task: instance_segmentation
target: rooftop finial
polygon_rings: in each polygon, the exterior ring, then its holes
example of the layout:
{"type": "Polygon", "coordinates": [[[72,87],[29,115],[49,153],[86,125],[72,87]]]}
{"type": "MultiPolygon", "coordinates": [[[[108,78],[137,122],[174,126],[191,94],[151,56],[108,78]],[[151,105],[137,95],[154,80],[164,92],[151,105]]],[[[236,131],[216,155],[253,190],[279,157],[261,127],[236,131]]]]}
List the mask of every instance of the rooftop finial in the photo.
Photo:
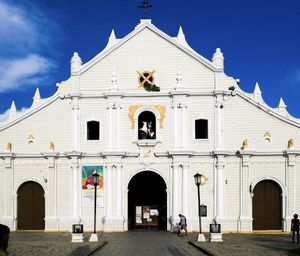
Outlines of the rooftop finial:
{"type": "Polygon", "coordinates": [[[71,73],[78,70],[82,65],[82,61],[78,53],[76,52],[75,51],[72,57],[70,62],[71,64],[71,73]]]}
{"type": "Polygon", "coordinates": [[[16,111],[16,106],[14,101],[12,101],[11,107],[9,113],[9,119],[12,119],[16,117],[17,109],[16,111]]]}
{"type": "Polygon", "coordinates": [[[218,68],[224,69],[224,58],[223,53],[222,53],[220,48],[217,48],[214,54],[213,55],[212,61],[214,65],[215,64],[218,68]]]}
{"type": "Polygon", "coordinates": [[[144,8],[144,16],[146,20],[147,18],[147,8],[150,8],[154,6],[150,4],[149,4],[148,0],[145,0],[141,3],[142,4],[137,7],[140,8],[144,8]]]}
{"type": "Polygon", "coordinates": [[[279,114],[286,116],[287,114],[287,112],[286,107],[287,107],[282,98],[280,98],[279,104],[277,108],[279,114]]]}

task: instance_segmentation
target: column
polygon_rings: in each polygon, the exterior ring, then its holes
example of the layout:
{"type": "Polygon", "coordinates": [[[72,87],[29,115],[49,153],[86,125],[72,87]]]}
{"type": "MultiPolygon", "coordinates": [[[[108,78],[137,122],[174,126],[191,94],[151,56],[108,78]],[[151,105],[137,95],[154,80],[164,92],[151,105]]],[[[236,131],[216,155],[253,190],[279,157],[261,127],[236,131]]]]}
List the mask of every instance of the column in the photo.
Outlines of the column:
{"type": "Polygon", "coordinates": [[[107,106],[108,112],[108,148],[110,151],[113,147],[113,121],[112,108],[111,104],[108,104],[108,108],[107,106]]]}
{"type": "Polygon", "coordinates": [[[173,146],[175,149],[179,147],[179,142],[178,125],[178,112],[177,105],[174,101],[172,105],[173,111],[173,125],[172,123],[173,131],[173,146]]]}
{"type": "Polygon", "coordinates": [[[71,179],[72,183],[71,194],[71,213],[72,221],[74,221],[76,223],[80,223],[80,219],[79,202],[79,191],[80,187],[79,178],[79,165],[77,161],[77,157],[76,159],[72,159],[71,168],[71,179]]]}
{"type": "Polygon", "coordinates": [[[117,217],[122,217],[122,189],[123,191],[122,184],[122,166],[118,164],[116,168],[117,174],[117,183],[116,190],[117,188],[116,198],[117,196],[116,205],[116,213],[117,217]]]}
{"type": "Polygon", "coordinates": [[[240,166],[240,198],[239,207],[240,211],[239,216],[239,224],[238,229],[242,231],[243,230],[251,230],[252,228],[252,217],[251,204],[250,206],[251,200],[251,195],[249,179],[250,165],[250,154],[241,154],[242,158],[242,162],[240,166]]]}
{"type": "Polygon", "coordinates": [[[72,150],[75,151],[79,151],[80,149],[80,131],[79,112],[79,102],[78,97],[73,97],[72,100],[72,139],[72,150]]]}
{"type": "Polygon", "coordinates": [[[48,209],[46,213],[45,220],[46,230],[57,230],[57,224],[58,226],[57,217],[57,182],[56,169],[55,154],[51,155],[47,155],[46,158],[49,160],[47,165],[48,169],[47,174],[47,181],[48,192],[47,209],[48,209]]]}
{"type": "Polygon", "coordinates": [[[107,165],[106,168],[106,179],[105,183],[106,189],[106,218],[112,216],[112,202],[113,198],[112,191],[112,184],[111,180],[112,172],[112,165],[107,165]]]}
{"type": "Polygon", "coordinates": [[[216,217],[219,218],[224,218],[225,212],[225,181],[224,172],[225,164],[223,161],[224,156],[218,156],[218,158],[216,166],[216,170],[217,182],[216,180],[217,186],[216,185],[217,193],[217,199],[216,197],[217,202],[217,206],[216,217]]]}
{"type": "Polygon", "coordinates": [[[121,115],[120,110],[121,112],[121,107],[119,102],[109,102],[107,103],[108,115],[108,149],[109,151],[120,150],[121,128],[121,115]]]}
{"type": "Polygon", "coordinates": [[[216,148],[218,149],[223,148],[223,111],[223,102],[222,95],[217,95],[217,101],[215,106],[216,108],[216,114],[217,118],[216,123],[216,130],[217,128],[216,135],[216,148]]]}
{"type": "Polygon", "coordinates": [[[178,218],[179,210],[179,199],[180,201],[179,194],[179,179],[178,175],[179,173],[178,166],[179,168],[178,164],[173,164],[172,169],[173,167],[172,174],[173,172],[173,177],[172,181],[173,181],[172,191],[173,197],[172,196],[173,210],[173,225],[175,225],[175,220],[179,219],[178,218]]]}
{"type": "Polygon", "coordinates": [[[116,129],[116,134],[117,132],[116,139],[116,147],[117,149],[121,149],[121,107],[119,104],[117,107],[117,117],[116,124],[117,122],[116,129]]]}
{"type": "Polygon", "coordinates": [[[190,216],[190,196],[189,198],[190,192],[190,167],[188,164],[184,164],[183,166],[182,185],[182,211],[188,220],[190,216]]]}
{"type": "Polygon", "coordinates": [[[14,169],[13,154],[11,153],[6,153],[8,154],[4,157],[4,161],[3,170],[4,176],[3,178],[5,182],[4,183],[4,190],[3,188],[2,192],[4,195],[4,217],[0,218],[3,223],[3,224],[7,225],[11,228],[9,229],[15,230],[16,228],[16,221],[15,223],[16,217],[16,213],[15,209],[16,201],[16,197],[13,193],[14,189],[14,169]]]}
{"type": "Polygon", "coordinates": [[[187,139],[186,139],[188,134],[187,133],[187,123],[188,125],[187,116],[187,104],[183,104],[182,111],[182,133],[181,138],[182,136],[182,148],[186,148],[187,145],[186,144],[187,139]]]}
{"type": "Polygon", "coordinates": [[[291,150],[286,150],[286,168],[285,179],[286,193],[283,192],[282,196],[283,214],[283,218],[285,221],[284,229],[287,230],[291,227],[288,225],[290,225],[292,217],[297,211],[296,207],[295,206],[295,202],[297,197],[296,192],[296,186],[298,186],[299,185],[295,182],[296,176],[295,166],[296,154],[291,150]]]}

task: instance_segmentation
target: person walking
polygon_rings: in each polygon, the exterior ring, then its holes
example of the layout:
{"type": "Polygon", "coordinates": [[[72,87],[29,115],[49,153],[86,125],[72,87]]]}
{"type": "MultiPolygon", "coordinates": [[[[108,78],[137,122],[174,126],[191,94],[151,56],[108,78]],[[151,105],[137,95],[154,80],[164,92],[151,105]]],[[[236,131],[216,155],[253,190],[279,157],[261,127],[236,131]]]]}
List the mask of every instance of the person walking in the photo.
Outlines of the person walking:
{"type": "Polygon", "coordinates": [[[0,225],[0,256],[6,256],[9,254],[7,253],[8,243],[10,230],[8,226],[1,224],[0,225]]]}
{"type": "Polygon", "coordinates": [[[298,214],[294,214],[294,216],[292,217],[294,217],[291,221],[291,225],[292,237],[292,241],[294,244],[295,240],[295,233],[297,233],[297,243],[299,243],[299,230],[300,222],[298,218],[298,214]]]}
{"type": "Polygon", "coordinates": [[[187,237],[187,224],[186,217],[184,215],[180,214],[179,215],[180,219],[179,226],[177,234],[179,237],[181,233],[181,230],[185,230],[185,234],[187,237]]]}

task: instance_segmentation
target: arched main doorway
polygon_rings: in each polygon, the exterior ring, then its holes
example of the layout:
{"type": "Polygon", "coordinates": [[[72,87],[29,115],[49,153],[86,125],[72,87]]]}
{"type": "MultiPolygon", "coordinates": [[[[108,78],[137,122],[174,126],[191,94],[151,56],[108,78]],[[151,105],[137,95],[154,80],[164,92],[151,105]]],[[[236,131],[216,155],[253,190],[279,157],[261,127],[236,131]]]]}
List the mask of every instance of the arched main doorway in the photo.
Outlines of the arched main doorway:
{"type": "Polygon", "coordinates": [[[150,171],[144,171],[135,175],[130,181],[128,188],[128,230],[137,229],[154,229],[167,230],[167,200],[166,185],[164,181],[161,176],[154,172],[150,171]]]}
{"type": "Polygon", "coordinates": [[[45,226],[45,204],[44,191],[41,185],[35,182],[30,181],[22,184],[19,188],[17,192],[17,230],[44,230],[45,226]]]}
{"type": "Polygon", "coordinates": [[[253,230],[282,230],[282,191],[279,185],[275,182],[271,180],[265,180],[258,183],[255,187],[253,193],[254,194],[253,199],[253,230]]]}

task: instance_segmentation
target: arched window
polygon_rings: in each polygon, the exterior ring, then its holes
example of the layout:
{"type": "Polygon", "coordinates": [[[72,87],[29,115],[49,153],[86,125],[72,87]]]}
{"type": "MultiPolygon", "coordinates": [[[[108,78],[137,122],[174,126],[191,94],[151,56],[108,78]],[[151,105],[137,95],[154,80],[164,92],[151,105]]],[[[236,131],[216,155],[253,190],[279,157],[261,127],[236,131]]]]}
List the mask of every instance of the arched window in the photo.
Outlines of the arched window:
{"type": "Polygon", "coordinates": [[[100,123],[97,121],[88,121],[87,124],[87,140],[100,140],[100,123]]]}
{"type": "Polygon", "coordinates": [[[138,118],[138,138],[139,140],[150,139],[156,139],[156,118],[154,114],[152,112],[148,111],[145,111],[141,113],[138,118]]]}
{"type": "Polygon", "coordinates": [[[195,120],[195,139],[208,139],[208,120],[204,119],[197,119],[199,120],[195,120]]]}

